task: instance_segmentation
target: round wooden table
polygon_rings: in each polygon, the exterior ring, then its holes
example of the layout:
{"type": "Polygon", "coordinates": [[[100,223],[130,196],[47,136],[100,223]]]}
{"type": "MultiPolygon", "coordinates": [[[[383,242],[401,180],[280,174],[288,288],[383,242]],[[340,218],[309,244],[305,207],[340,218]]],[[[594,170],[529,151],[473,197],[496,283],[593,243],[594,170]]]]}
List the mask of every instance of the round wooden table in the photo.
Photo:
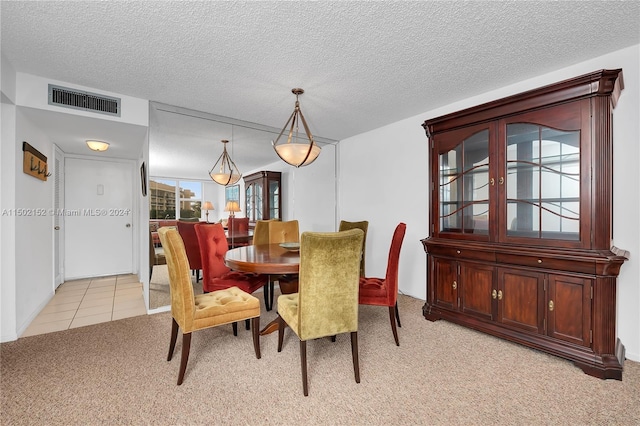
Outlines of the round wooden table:
{"type": "MultiPolygon", "coordinates": [[[[228,250],[224,260],[226,265],[233,270],[271,275],[287,275],[298,274],[300,259],[299,251],[292,251],[284,249],[277,244],[268,244],[266,245],[252,245],[239,247],[228,250]]],[[[288,294],[297,292],[297,282],[284,282],[280,281],[279,286],[282,294],[288,294]]],[[[259,334],[263,335],[271,333],[277,329],[278,325],[276,319],[267,325],[259,334]]]]}

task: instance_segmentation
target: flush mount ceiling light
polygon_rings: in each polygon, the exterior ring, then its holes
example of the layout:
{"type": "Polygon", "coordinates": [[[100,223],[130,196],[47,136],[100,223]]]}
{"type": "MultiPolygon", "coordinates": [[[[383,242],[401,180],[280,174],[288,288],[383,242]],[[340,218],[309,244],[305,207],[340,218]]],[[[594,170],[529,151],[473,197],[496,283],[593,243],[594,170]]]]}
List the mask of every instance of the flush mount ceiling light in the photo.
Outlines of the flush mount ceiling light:
{"type": "Polygon", "coordinates": [[[222,140],[223,146],[223,152],[216,163],[209,172],[211,179],[217,183],[224,186],[237,183],[241,176],[241,174],[237,167],[230,157],[225,146],[230,141],[226,140],[222,140]]]}
{"type": "Polygon", "coordinates": [[[276,139],[272,144],[278,156],[287,163],[296,167],[306,166],[316,160],[320,153],[321,149],[315,142],[302,112],[299,105],[298,96],[304,93],[304,90],[300,88],[295,88],[291,90],[296,96],[295,108],[289,119],[276,139]],[[280,138],[288,130],[288,135],[287,140],[279,144],[280,138]],[[299,132],[299,123],[302,122],[305,134],[300,136],[299,132]]]}
{"type": "Polygon", "coordinates": [[[109,148],[109,143],[101,141],[91,140],[87,140],[86,143],[89,148],[94,151],[100,152],[105,151],[109,148]]]}

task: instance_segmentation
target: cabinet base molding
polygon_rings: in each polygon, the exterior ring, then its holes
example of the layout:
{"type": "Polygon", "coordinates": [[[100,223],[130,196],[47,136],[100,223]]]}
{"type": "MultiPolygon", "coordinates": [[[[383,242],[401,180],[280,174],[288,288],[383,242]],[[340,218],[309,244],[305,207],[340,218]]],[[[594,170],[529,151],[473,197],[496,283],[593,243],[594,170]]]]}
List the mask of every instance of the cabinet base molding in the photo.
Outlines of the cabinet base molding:
{"type": "Polygon", "coordinates": [[[565,359],[571,361],[586,374],[601,379],[609,379],[622,380],[622,374],[625,357],[625,348],[620,339],[616,339],[615,354],[606,354],[600,355],[596,354],[588,348],[583,348],[572,345],[560,345],[550,339],[539,337],[494,325],[488,322],[471,318],[461,317],[453,313],[425,303],[422,309],[425,319],[434,322],[442,319],[452,323],[478,331],[565,359]]]}

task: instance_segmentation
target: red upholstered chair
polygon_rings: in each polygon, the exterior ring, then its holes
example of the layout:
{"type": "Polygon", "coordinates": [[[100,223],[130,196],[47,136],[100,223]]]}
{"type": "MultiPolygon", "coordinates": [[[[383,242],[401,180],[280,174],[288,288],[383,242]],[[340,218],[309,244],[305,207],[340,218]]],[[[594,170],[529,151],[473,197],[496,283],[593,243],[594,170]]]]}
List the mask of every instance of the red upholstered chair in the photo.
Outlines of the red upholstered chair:
{"type": "Polygon", "coordinates": [[[203,292],[210,292],[229,288],[234,286],[250,294],[268,284],[268,277],[264,275],[259,274],[234,271],[227,267],[224,262],[224,257],[228,249],[228,244],[222,224],[204,224],[200,223],[195,225],[196,234],[199,242],[203,275],[203,292]]]}
{"type": "Polygon", "coordinates": [[[199,244],[195,229],[196,222],[188,222],[179,220],[176,225],[185,247],[190,269],[196,277],[196,282],[199,282],[200,278],[200,271],[202,268],[202,263],[199,244]]]}
{"type": "Polygon", "coordinates": [[[230,234],[239,233],[244,233],[248,232],[249,228],[249,218],[243,218],[229,217],[227,227],[230,234]]]}
{"type": "Polygon", "coordinates": [[[235,241],[234,237],[238,235],[245,236],[249,231],[249,218],[243,218],[229,217],[228,219],[227,228],[228,240],[231,240],[231,247],[245,246],[251,244],[247,241],[235,241]]]}
{"type": "Polygon", "coordinates": [[[360,277],[359,286],[359,304],[367,305],[388,306],[391,326],[395,341],[397,346],[399,346],[399,341],[396,326],[396,318],[399,328],[401,325],[397,303],[398,283],[398,276],[399,256],[406,229],[406,224],[400,222],[396,228],[391,241],[385,278],[360,277]]]}

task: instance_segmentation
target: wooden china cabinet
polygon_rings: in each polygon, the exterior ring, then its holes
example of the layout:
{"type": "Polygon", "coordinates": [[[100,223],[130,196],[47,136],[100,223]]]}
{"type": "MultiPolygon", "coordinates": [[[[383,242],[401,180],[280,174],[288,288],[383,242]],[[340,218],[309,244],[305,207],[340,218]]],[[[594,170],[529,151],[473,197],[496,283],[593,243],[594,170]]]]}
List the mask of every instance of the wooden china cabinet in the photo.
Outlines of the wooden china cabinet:
{"type": "Polygon", "coordinates": [[[267,171],[261,171],[244,177],[245,187],[245,195],[247,216],[253,225],[257,220],[280,219],[282,214],[281,179],[281,172],[267,171]]]}
{"type": "Polygon", "coordinates": [[[610,246],[612,233],[612,112],[623,88],[622,69],[599,71],[426,121],[423,125],[430,141],[430,236],[422,241],[428,259],[427,300],[423,308],[425,318],[433,321],[444,319],[571,360],[586,373],[601,378],[621,379],[625,348],[616,337],[616,278],[629,253],[610,246]]]}

